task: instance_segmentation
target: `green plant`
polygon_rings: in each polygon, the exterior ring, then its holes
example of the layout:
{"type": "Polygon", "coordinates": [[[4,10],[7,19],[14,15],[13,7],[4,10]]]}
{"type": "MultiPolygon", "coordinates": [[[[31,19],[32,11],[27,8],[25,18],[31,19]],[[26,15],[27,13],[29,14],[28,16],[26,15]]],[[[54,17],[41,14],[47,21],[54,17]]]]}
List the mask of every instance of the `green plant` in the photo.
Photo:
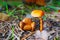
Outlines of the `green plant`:
{"type": "Polygon", "coordinates": [[[60,0],[53,0],[52,5],[55,6],[60,6],[60,0]]]}
{"type": "Polygon", "coordinates": [[[14,26],[12,26],[12,34],[9,40],[14,40],[14,26]]]}
{"type": "Polygon", "coordinates": [[[56,37],[56,40],[58,40],[60,39],[56,37]]]}
{"type": "Polygon", "coordinates": [[[50,12],[50,9],[47,7],[42,6],[40,9],[46,12],[50,12]]]}
{"type": "MultiPolygon", "coordinates": [[[[7,6],[6,7],[6,13],[10,16],[14,16],[14,13],[18,7],[22,6],[24,4],[19,4],[16,8],[10,11],[9,11],[8,7],[8,3],[7,2],[3,2],[3,5],[7,6]]],[[[24,11],[25,10],[21,10],[23,14],[24,11]]]]}

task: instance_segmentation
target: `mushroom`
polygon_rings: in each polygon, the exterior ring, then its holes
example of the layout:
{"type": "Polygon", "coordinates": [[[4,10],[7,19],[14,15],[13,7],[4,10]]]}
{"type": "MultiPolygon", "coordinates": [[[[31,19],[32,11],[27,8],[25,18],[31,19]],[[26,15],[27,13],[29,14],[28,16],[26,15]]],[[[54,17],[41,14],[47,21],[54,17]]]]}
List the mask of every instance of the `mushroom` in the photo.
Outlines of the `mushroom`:
{"type": "Polygon", "coordinates": [[[36,4],[38,5],[45,6],[46,4],[45,0],[36,0],[36,4]]]}
{"type": "Polygon", "coordinates": [[[19,27],[20,26],[21,29],[23,29],[24,24],[21,20],[19,27]]]}
{"type": "Polygon", "coordinates": [[[33,21],[29,18],[25,18],[21,21],[24,22],[26,24],[31,24],[32,22],[33,21]]]}
{"type": "Polygon", "coordinates": [[[41,10],[33,10],[31,14],[33,17],[38,17],[40,20],[40,31],[44,30],[43,29],[43,22],[42,17],[44,14],[45,13],[41,10]]]}
{"type": "Polygon", "coordinates": [[[25,0],[22,2],[26,2],[28,4],[33,3],[38,5],[45,6],[46,4],[45,0],[25,0]]]}
{"type": "Polygon", "coordinates": [[[20,28],[26,31],[30,30],[33,31],[34,31],[35,27],[35,22],[31,22],[33,21],[29,18],[24,18],[19,24],[20,28]]]}

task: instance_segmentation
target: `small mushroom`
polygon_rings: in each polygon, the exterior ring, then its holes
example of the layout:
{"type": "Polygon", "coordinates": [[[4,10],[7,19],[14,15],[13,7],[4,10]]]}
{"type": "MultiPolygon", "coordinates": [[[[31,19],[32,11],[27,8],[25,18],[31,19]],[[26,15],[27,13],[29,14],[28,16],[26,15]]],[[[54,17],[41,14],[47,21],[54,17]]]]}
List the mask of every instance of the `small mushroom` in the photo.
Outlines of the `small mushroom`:
{"type": "Polygon", "coordinates": [[[23,29],[27,31],[27,30],[31,30],[32,29],[31,25],[25,25],[23,29]]]}
{"type": "Polygon", "coordinates": [[[24,18],[19,24],[21,29],[25,30],[26,31],[30,30],[33,31],[34,31],[35,27],[35,22],[31,22],[33,21],[29,18],[24,18]]]}
{"type": "Polygon", "coordinates": [[[19,27],[20,26],[21,29],[23,29],[24,24],[21,20],[19,27]]]}
{"type": "Polygon", "coordinates": [[[26,2],[28,4],[34,3],[35,4],[43,6],[47,4],[46,3],[45,1],[47,0],[23,0],[23,2],[26,2]]]}
{"type": "Polygon", "coordinates": [[[35,22],[33,22],[31,23],[32,31],[36,30],[35,29],[35,22]]]}
{"type": "Polygon", "coordinates": [[[25,18],[21,21],[24,22],[26,24],[31,24],[32,22],[33,21],[29,18],[25,18]]]}
{"type": "Polygon", "coordinates": [[[40,20],[40,31],[44,30],[43,29],[43,22],[42,17],[44,14],[45,13],[41,10],[33,10],[31,14],[33,17],[38,17],[40,20]]]}
{"type": "Polygon", "coordinates": [[[45,0],[36,0],[36,4],[38,5],[45,6],[46,5],[45,0]]]}

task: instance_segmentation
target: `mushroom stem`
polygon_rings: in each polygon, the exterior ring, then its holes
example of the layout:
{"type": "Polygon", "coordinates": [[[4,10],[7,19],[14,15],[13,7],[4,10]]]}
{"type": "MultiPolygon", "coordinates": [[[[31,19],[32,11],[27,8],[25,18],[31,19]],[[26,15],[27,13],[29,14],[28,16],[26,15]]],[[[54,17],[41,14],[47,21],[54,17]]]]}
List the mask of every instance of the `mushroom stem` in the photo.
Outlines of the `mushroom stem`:
{"type": "Polygon", "coordinates": [[[43,28],[43,21],[41,17],[39,18],[40,20],[40,32],[42,32],[43,28]]]}

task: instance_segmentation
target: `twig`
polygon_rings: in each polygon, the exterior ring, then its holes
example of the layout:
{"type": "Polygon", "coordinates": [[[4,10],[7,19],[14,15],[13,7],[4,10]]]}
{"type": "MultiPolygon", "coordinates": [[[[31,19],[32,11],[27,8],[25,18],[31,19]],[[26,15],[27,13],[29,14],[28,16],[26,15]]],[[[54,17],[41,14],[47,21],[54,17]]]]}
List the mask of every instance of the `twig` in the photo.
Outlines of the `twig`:
{"type": "Polygon", "coordinates": [[[29,34],[24,36],[21,40],[24,40],[36,32],[30,32],[29,34]]]}

